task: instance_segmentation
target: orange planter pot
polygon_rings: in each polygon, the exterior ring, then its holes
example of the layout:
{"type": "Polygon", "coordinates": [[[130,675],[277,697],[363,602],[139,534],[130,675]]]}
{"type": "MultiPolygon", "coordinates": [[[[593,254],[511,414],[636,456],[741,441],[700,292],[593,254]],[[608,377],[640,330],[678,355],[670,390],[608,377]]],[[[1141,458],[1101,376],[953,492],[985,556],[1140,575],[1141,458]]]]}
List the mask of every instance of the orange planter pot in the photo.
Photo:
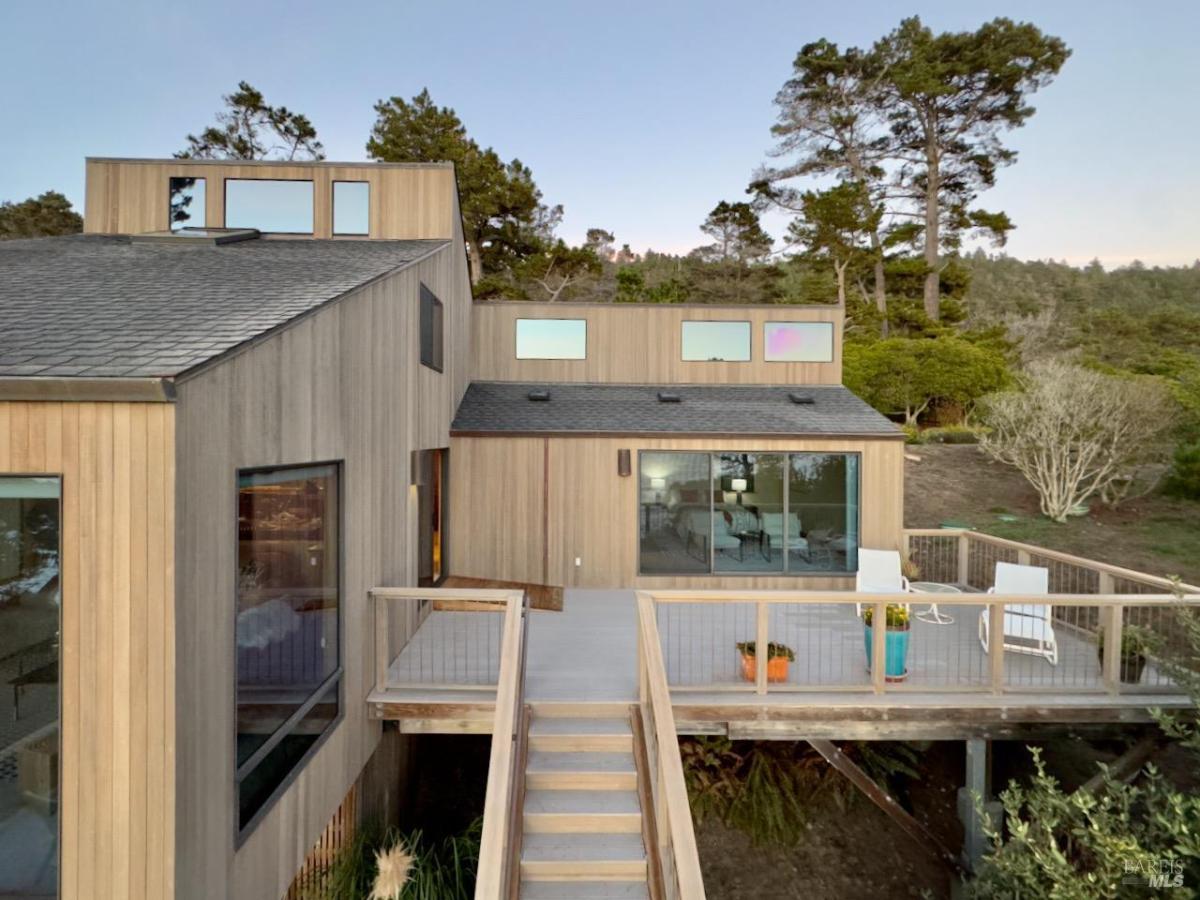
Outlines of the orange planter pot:
{"type": "MultiPolygon", "coordinates": [[[[767,681],[773,683],[779,683],[786,682],[788,678],[789,660],[785,657],[774,657],[768,661],[767,670],[767,681]]],[[[756,682],[757,678],[756,656],[742,655],[742,673],[745,680],[751,682],[756,682]]]]}

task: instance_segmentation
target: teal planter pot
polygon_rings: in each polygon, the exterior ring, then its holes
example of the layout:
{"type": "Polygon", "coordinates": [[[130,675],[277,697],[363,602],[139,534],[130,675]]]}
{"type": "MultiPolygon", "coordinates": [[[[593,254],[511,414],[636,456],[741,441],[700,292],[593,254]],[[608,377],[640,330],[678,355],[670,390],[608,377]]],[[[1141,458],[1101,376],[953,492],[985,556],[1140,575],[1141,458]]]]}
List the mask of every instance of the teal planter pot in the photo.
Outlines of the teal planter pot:
{"type": "MultiPolygon", "coordinates": [[[[902,681],[907,677],[906,659],[910,630],[906,628],[902,629],[888,628],[886,632],[885,665],[885,679],[890,682],[902,681]]],[[[870,671],[873,654],[873,629],[869,626],[864,626],[864,641],[868,671],[870,671]]]]}

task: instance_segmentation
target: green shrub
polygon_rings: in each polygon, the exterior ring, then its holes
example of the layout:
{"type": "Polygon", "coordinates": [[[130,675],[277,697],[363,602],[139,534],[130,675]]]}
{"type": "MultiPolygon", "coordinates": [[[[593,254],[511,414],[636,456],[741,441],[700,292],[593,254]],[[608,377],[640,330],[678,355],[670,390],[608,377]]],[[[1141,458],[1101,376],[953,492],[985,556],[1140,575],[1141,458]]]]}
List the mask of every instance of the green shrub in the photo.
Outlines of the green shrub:
{"type": "Polygon", "coordinates": [[[912,424],[904,424],[900,426],[906,437],[906,443],[917,445],[923,443],[922,433],[919,427],[914,423],[912,424]]]}
{"type": "Polygon", "coordinates": [[[920,443],[961,444],[977,444],[985,430],[980,428],[961,424],[957,424],[925,429],[920,434],[920,443]]]}
{"type": "Polygon", "coordinates": [[[1164,491],[1174,496],[1197,500],[1200,500],[1200,442],[1178,446],[1174,456],[1173,466],[1164,485],[1164,491]]]}

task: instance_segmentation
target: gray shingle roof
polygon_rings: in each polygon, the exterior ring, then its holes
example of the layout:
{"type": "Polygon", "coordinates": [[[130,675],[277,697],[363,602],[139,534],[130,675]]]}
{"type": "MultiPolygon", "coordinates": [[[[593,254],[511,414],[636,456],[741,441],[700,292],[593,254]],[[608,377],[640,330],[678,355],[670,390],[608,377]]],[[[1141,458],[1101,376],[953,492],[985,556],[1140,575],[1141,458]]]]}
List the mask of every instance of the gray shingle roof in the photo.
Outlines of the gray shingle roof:
{"type": "Polygon", "coordinates": [[[358,241],[261,239],[223,245],[178,245],[132,241],[128,236],[77,235],[68,237],[0,242],[0,376],[87,377],[166,377],[180,374],[323,304],[364,283],[431,253],[446,241],[358,241]]]}
{"type": "Polygon", "coordinates": [[[900,429],[843,386],[675,386],[474,382],[468,387],[451,427],[453,433],[494,434],[536,433],[541,434],[640,434],[857,435],[902,437],[900,429]],[[789,398],[789,392],[809,396],[815,401],[810,405],[795,404],[789,398]],[[549,401],[529,401],[529,391],[549,390],[549,401]],[[658,401],[659,390],[680,396],[678,404],[658,401]]]}

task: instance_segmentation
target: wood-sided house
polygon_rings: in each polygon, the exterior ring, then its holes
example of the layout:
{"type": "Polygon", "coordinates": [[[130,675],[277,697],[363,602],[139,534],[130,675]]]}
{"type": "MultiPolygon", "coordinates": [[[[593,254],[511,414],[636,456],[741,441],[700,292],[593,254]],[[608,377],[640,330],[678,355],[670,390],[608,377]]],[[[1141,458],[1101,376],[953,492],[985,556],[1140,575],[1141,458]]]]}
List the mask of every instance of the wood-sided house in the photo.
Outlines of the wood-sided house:
{"type": "Polygon", "coordinates": [[[0,688],[0,895],[126,900],[280,898],[347,792],[369,771],[383,732],[367,714],[375,644],[366,593],[375,585],[415,585],[454,575],[564,586],[852,587],[859,546],[899,548],[902,537],[902,434],[841,386],[841,312],[837,308],[472,303],[453,170],[445,165],[89,160],[84,235],[0,244],[0,688]]]}

